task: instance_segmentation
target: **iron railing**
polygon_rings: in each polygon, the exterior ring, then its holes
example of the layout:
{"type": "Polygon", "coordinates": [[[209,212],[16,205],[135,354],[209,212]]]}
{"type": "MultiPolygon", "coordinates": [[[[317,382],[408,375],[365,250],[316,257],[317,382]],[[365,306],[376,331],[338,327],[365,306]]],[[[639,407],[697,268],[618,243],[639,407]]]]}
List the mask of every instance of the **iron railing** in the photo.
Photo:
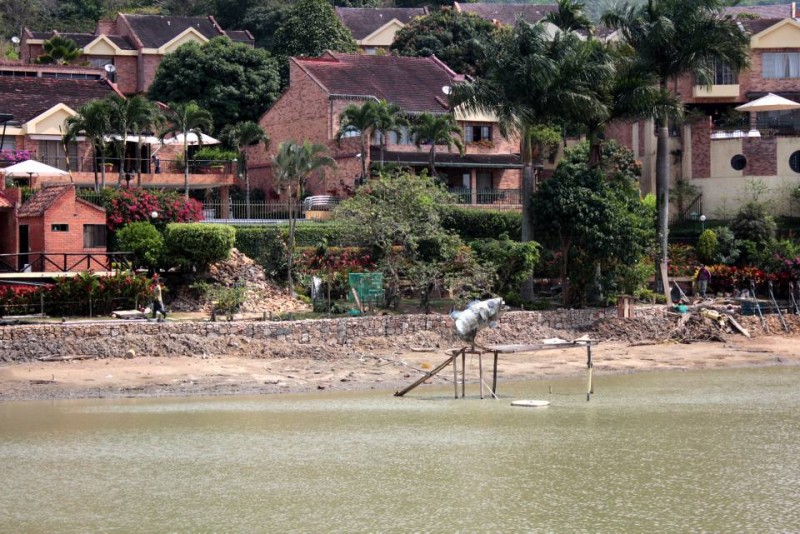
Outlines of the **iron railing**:
{"type": "Polygon", "coordinates": [[[64,272],[97,271],[120,272],[134,269],[134,254],[130,252],[67,253],[28,252],[26,253],[0,254],[0,272],[11,273],[38,272],[64,272]]]}
{"type": "Polygon", "coordinates": [[[670,217],[670,224],[678,224],[690,221],[698,221],[700,216],[703,214],[703,209],[702,194],[698,194],[688,205],[686,205],[682,211],[676,210],[670,217]]]}
{"type": "MultiPolygon", "coordinates": [[[[243,201],[233,201],[228,203],[216,202],[203,202],[203,213],[205,221],[224,220],[289,220],[289,204],[285,201],[262,201],[250,202],[248,211],[248,204],[243,201]]],[[[302,218],[306,215],[302,203],[295,201],[293,209],[298,218],[302,218]]]]}
{"type": "MultiPolygon", "coordinates": [[[[157,162],[151,159],[121,158],[106,157],[104,161],[107,175],[119,175],[120,163],[122,163],[124,174],[137,174],[137,169],[144,174],[157,174],[161,173],[182,174],[186,168],[182,159],[161,159],[157,162]]],[[[68,170],[74,172],[94,172],[95,168],[100,172],[102,163],[100,157],[66,158],[64,156],[38,155],[31,150],[30,158],[62,170],[68,170]]],[[[238,163],[234,160],[189,160],[189,174],[238,174],[238,163]]]]}
{"type": "Polygon", "coordinates": [[[473,190],[469,188],[450,188],[448,192],[455,195],[459,204],[474,205],[517,205],[521,204],[521,191],[518,189],[481,189],[473,190]]]}

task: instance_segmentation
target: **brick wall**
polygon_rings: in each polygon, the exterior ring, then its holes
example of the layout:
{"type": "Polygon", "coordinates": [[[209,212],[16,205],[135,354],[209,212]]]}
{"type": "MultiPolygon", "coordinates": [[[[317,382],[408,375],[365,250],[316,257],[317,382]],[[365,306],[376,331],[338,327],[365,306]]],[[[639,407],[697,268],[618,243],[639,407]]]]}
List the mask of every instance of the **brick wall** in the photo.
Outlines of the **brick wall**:
{"type": "Polygon", "coordinates": [[[773,137],[771,138],[743,138],[743,153],[747,160],[746,174],[750,176],[774,176],[777,172],[777,139],[773,137]]]}
{"type": "Polygon", "coordinates": [[[705,117],[705,118],[691,124],[691,142],[692,178],[702,178],[709,177],[711,173],[711,167],[710,144],[712,141],[710,137],[712,128],[711,117],[705,117]]]}
{"type": "Polygon", "coordinates": [[[115,56],[114,63],[117,70],[115,74],[115,82],[122,93],[127,94],[134,94],[139,91],[138,86],[139,75],[138,72],[138,56],[115,56]]]}
{"type": "MultiPolygon", "coordinates": [[[[271,357],[275,342],[285,342],[321,348],[351,346],[360,340],[381,338],[391,340],[399,346],[407,345],[409,338],[401,340],[400,336],[418,333],[427,333],[440,338],[443,347],[463,345],[454,335],[453,321],[446,315],[406,315],[285,322],[149,323],[136,322],[96,324],[17,326],[0,326],[0,361],[22,361],[55,355],[88,355],[102,358],[123,357],[129,349],[134,349],[139,356],[162,356],[236,355],[243,343],[264,357],[271,357]]],[[[587,328],[600,319],[617,317],[617,308],[562,310],[543,312],[510,312],[503,315],[498,328],[483,330],[478,339],[485,343],[534,343],[552,335],[552,329],[570,333],[587,328]]],[[[665,318],[665,307],[642,306],[634,309],[635,318],[640,321],[659,321],[665,318]]],[[[283,356],[286,349],[278,348],[283,356]]]]}

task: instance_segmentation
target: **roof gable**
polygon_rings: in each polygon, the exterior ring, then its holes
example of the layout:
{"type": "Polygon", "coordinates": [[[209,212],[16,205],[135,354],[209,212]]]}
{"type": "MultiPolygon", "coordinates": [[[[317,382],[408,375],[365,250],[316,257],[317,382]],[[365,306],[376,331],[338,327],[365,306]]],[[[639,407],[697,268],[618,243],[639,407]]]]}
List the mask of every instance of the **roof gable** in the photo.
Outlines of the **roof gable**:
{"type": "Polygon", "coordinates": [[[371,34],[356,42],[362,46],[382,46],[389,47],[394,41],[395,36],[405,25],[397,19],[392,19],[383,26],[377,29],[371,34]]]}
{"type": "Polygon", "coordinates": [[[173,52],[182,45],[191,42],[196,42],[202,44],[210,40],[193,27],[185,29],[182,33],[163,45],[157,50],[161,54],[165,54],[173,52]]]}
{"type": "Polygon", "coordinates": [[[800,22],[790,18],[787,18],[776,21],[758,33],[752,36],[750,45],[752,49],[776,48],[800,48],[800,22]]]}
{"type": "Polygon", "coordinates": [[[62,136],[63,130],[62,126],[67,118],[76,115],[75,111],[63,103],[59,103],[49,109],[43,113],[29,120],[24,126],[25,133],[28,135],[49,135],[62,136]]]}
{"type": "Polygon", "coordinates": [[[390,21],[395,20],[402,26],[409,23],[415,17],[427,15],[427,8],[362,8],[336,7],[335,12],[345,26],[350,30],[355,40],[359,41],[366,38],[387,25],[390,21]]]}
{"type": "Polygon", "coordinates": [[[185,17],[158,15],[123,14],[123,16],[128,23],[132,31],[145,48],[158,49],[166,45],[184,33],[190,27],[207,40],[223,34],[221,28],[215,23],[211,17],[185,17]]]}
{"type": "Polygon", "coordinates": [[[70,190],[74,196],[74,185],[61,185],[42,188],[20,207],[18,211],[18,217],[22,218],[27,217],[40,217],[57,202],[70,190]]]}
{"type": "Polygon", "coordinates": [[[292,58],[300,68],[320,85],[330,96],[355,99],[362,98],[384,99],[394,103],[407,112],[443,112],[448,110],[447,98],[441,89],[463,79],[434,57],[424,58],[389,56],[355,55],[328,52],[319,58],[312,59],[302,58],[292,58]]]}

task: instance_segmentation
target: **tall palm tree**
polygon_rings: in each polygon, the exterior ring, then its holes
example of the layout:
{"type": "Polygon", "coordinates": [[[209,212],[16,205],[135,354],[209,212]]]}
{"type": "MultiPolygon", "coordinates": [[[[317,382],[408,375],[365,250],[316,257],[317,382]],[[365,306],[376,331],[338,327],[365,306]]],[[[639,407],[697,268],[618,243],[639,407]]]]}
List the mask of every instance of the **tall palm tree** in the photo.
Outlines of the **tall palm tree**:
{"type": "Polygon", "coordinates": [[[222,133],[222,137],[230,147],[236,147],[239,154],[239,164],[245,184],[246,218],[251,219],[250,192],[250,185],[247,166],[247,153],[246,148],[257,145],[263,142],[266,149],[269,148],[270,140],[267,134],[260,125],[252,121],[246,121],[227,126],[222,133]]]}
{"type": "Polygon", "coordinates": [[[402,109],[397,105],[382,99],[375,104],[374,130],[379,133],[380,157],[380,164],[383,166],[388,133],[392,132],[401,136],[402,128],[409,125],[409,121],[404,115],[402,109]]]}
{"type": "Polygon", "coordinates": [[[161,125],[160,114],[154,104],[141,95],[137,95],[127,98],[114,94],[108,97],[112,129],[117,141],[120,156],[119,173],[119,183],[122,183],[128,170],[125,159],[128,138],[131,133],[137,136],[136,166],[137,170],[137,186],[141,187],[141,164],[142,132],[161,125]]]}
{"type": "Polygon", "coordinates": [[[289,293],[294,294],[293,277],[293,257],[295,246],[295,230],[297,215],[295,208],[309,179],[317,173],[323,174],[325,168],[336,169],[336,162],[330,157],[326,146],[322,144],[314,144],[307,140],[300,144],[290,140],[281,143],[276,154],[272,158],[272,171],[274,179],[279,188],[287,190],[290,228],[287,255],[289,293]]]}
{"type": "Polygon", "coordinates": [[[108,143],[108,137],[112,130],[108,102],[102,98],[88,102],[76,110],[76,114],[66,119],[64,133],[64,142],[69,143],[81,135],[85,136],[92,144],[95,187],[96,192],[105,187],[105,156],[108,143]],[[97,161],[98,153],[100,158],[100,169],[102,181],[98,184],[98,168],[97,161]]]}
{"type": "Polygon", "coordinates": [[[435,165],[436,145],[445,145],[449,152],[454,145],[462,155],[464,151],[463,134],[452,114],[433,114],[426,112],[420,114],[412,124],[410,132],[415,144],[419,148],[424,144],[429,143],[429,165],[432,178],[437,176],[435,165]]]}
{"type": "MultiPolygon", "coordinates": [[[[666,93],[670,80],[689,74],[695,74],[698,84],[710,86],[713,79],[714,61],[721,61],[738,70],[748,65],[748,38],[731,16],[723,14],[724,0],[648,0],[641,5],[627,5],[605,14],[602,19],[605,25],[620,31],[623,42],[636,51],[636,60],[643,70],[651,72],[656,76],[660,89],[666,93]]],[[[663,112],[653,115],[657,125],[656,194],[658,213],[658,224],[657,229],[661,262],[666,264],[668,252],[669,189],[670,185],[669,130],[669,116],[663,112]]]]}
{"type": "MultiPolygon", "coordinates": [[[[551,123],[560,124],[567,120],[574,120],[584,114],[601,115],[606,105],[595,91],[598,81],[608,76],[608,67],[599,63],[584,63],[589,57],[579,37],[570,32],[561,33],[551,40],[542,24],[531,25],[519,20],[510,32],[504,32],[489,50],[485,75],[477,80],[453,85],[451,95],[451,106],[461,105],[465,110],[490,113],[497,117],[501,134],[507,136],[512,133],[519,134],[522,165],[522,200],[523,210],[522,241],[532,241],[533,233],[529,199],[534,189],[534,162],[541,158],[532,145],[530,134],[534,126],[551,123]]],[[[533,289],[530,281],[521,288],[524,300],[533,300],[533,289]]]]}
{"type": "Polygon", "coordinates": [[[49,64],[66,65],[77,59],[83,54],[83,50],[79,48],[76,42],[71,39],[57,35],[43,42],[43,54],[36,58],[35,63],[42,64],[49,64]]]}
{"type": "Polygon", "coordinates": [[[375,129],[376,113],[377,103],[373,100],[368,100],[361,105],[349,104],[342,112],[340,116],[340,124],[339,129],[336,135],[336,141],[340,142],[342,138],[358,135],[360,143],[361,178],[362,182],[367,176],[368,141],[375,129]]]}
{"type": "Polygon", "coordinates": [[[189,197],[189,172],[188,149],[188,135],[192,133],[196,134],[199,142],[203,133],[211,133],[213,129],[213,118],[209,111],[202,108],[194,101],[186,103],[171,103],[165,113],[165,119],[168,125],[160,134],[162,141],[167,134],[183,134],[183,142],[184,177],[185,197],[189,197]]]}
{"type": "Polygon", "coordinates": [[[586,4],[573,0],[558,0],[557,5],[557,10],[549,12],[544,20],[554,25],[563,31],[583,31],[591,36],[594,31],[594,26],[584,10],[586,4]]]}

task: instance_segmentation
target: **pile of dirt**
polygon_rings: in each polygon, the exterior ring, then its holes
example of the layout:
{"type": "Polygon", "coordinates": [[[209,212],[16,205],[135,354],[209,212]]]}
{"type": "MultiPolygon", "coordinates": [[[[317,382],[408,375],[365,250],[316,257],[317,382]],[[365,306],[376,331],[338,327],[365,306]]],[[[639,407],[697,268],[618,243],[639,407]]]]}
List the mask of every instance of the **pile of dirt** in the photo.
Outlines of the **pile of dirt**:
{"type": "MultiPolygon", "coordinates": [[[[202,280],[213,286],[230,287],[243,286],[245,293],[244,302],[240,308],[240,313],[246,314],[261,313],[265,312],[278,314],[290,312],[307,311],[310,307],[298,299],[290,296],[286,290],[277,286],[267,279],[264,269],[249,257],[234,248],[227,260],[210,265],[207,272],[202,280]]],[[[211,303],[203,299],[198,298],[193,295],[194,291],[187,286],[179,290],[177,298],[170,304],[171,311],[211,311],[211,303]]]]}

